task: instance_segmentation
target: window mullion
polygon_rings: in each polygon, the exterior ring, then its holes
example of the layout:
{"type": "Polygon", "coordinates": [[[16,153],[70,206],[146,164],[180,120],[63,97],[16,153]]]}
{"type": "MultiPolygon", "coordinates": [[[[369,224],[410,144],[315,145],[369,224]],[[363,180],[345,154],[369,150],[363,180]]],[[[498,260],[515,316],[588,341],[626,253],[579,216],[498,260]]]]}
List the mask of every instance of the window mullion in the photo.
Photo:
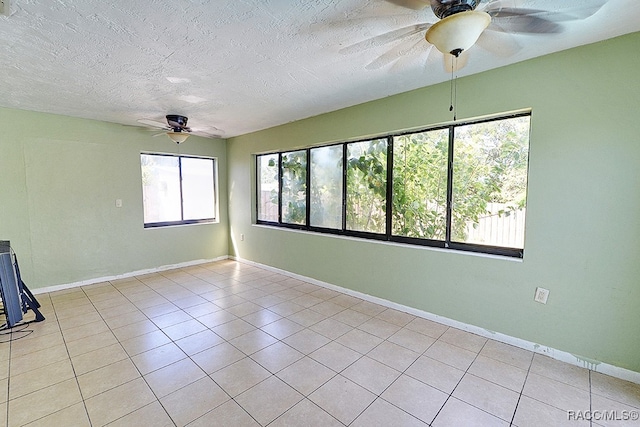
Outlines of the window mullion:
{"type": "Polygon", "coordinates": [[[184,221],[184,205],[183,190],[183,186],[182,165],[182,157],[178,155],[178,164],[179,180],[180,200],[180,204],[181,220],[184,221]]]}
{"type": "Polygon", "coordinates": [[[260,184],[261,178],[260,176],[261,168],[259,168],[260,156],[256,154],[255,159],[255,163],[254,167],[255,173],[255,201],[256,199],[255,207],[256,220],[257,222],[260,218],[261,194],[261,186],[260,184]]]}
{"type": "Polygon", "coordinates": [[[278,188],[278,223],[282,225],[282,195],[283,187],[282,182],[283,178],[282,169],[282,153],[278,153],[278,188]]]}
{"type": "Polygon", "coordinates": [[[307,148],[306,151],[306,180],[305,178],[306,186],[305,193],[306,203],[305,226],[308,229],[310,226],[311,195],[311,159],[310,148],[307,148]]]}
{"type": "Polygon", "coordinates": [[[347,215],[347,160],[348,162],[347,156],[348,152],[347,151],[347,143],[342,144],[343,150],[343,158],[342,165],[343,171],[342,175],[343,179],[342,185],[343,189],[342,194],[342,231],[346,231],[347,215]]]}
{"type": "Polygon", "coordinates": [[[215,195],[217,195],[218,191],[216,183],[217,167],[216,160],[212,160],[212,185],[214,193],[214,197],[213,203],[214,207],[214,211],[213,211],[215,220],[216,219],[218,219],[219,215],[218,203],[218,199],[215,195]]]}
{"type": "Polygon", "coordinates": [[[447,186],[446,209],[446,216],[445,243],[445,247],[449,247],[451,242],[452,213],[453,211],[453,163],[454,147],[455,127],[450,125],[449,130],[448,155],[447,168],[447,186]]]}
{"type": "Polygon", "coordinates": [[[392,233],[392,220],[393,214],[392,210],[393,200],[393,137],[389,136],[387,139],[387,166],[386,189],[386,210],[385,214],[386,224],[386,237],[389,241],[392,233]]]}

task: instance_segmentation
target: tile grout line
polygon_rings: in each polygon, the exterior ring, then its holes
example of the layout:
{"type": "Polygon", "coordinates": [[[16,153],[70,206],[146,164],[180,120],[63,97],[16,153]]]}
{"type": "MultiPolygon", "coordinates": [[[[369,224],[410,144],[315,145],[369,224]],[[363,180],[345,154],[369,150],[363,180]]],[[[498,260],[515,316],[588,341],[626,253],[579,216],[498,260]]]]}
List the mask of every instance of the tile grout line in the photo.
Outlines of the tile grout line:
{"type": "MultiPolygon", "coordinates": [[[[248,389],[238,394],[237,396],[233,397],[219,384],[210,376],[214,373],[209,374],[203,370],[206,376],[212,380],[228,397],[229,395],[229,400],[211,409],[194,420],[189,422],[193,422],[203,417],[216,409],[221,406],[230,401],[232,401],[241,408],[241,410],[245,413],[259,425],[261,425],[255,417],[248,412],[240,403],[236,401],[236,397],[241,395],[249,390],[254,387],[262,383],[268,379],[274,377],[279,378],[273,373],[263,366],[257,361],[252,358],[250,354],[247,354],[228,340],[226,338],[220,337],[223,341],[225,343],[231,346],[245,355],[245,358],[248,358],[269,372],[270,374],[268,377],[262,380],[248,389]]],[[[299,400],[298,402],[284,412],[275,419],[277,419],[300,402],[299,400]]],[[[238,336],[231,339],[238,338],[251,332],[253,332],[249,331],[238,336]]],[[[235,304],[231,307],[242,304],[246,302],[252,302],[243,298],[246,301],[238,304],[235,304]]],[[[262,329],[251,324],[254,330],[260,330],[262,329]]],[[[204,325],[206,328],[215,334],[215,332],[210,328],[204,325]]],[[[187,355],[194,363],[198,366],[196,362],[191,359],[191,356],[187,355]]],[[[283,342],[276,337],[273,337],[279,342],[283,342]]],[[[213,373],[217,372],[220,370],[226,368],[222,367],[213,373]]],[[[241,319],[246,316],[238,317],[236,315],[237,319],[241,319]]],[[[220,307],[221,310],[226,310],[224,307],[220,307]]],[[[269,310],[267,308],[261,307],[261,309],[269,310]]],[[[252,354],[256,353],[261,350],[254,351],[252,354]]],[[[301,401],[307,398],[300,393],[304,397],[301,401]]],[[[269,424],[275,421],[274,418],[269,424]]],[[[221,324],[222,325],[230,322],[226,322],[221,324]]],[[[211,303],[215,304],[212,300],[211,303]]],[[[240,361],[237,361],[233,363],[236,363],[240,361]]],[[[193,318],[196,320],[198,318],[193,318]]],[[[268,334],[265,330],[264,332],[268,334]]],[[[232,364],[226,366],[234,365],[232,364]]],[[[275,343],[270,344],[274,345],[275,343]]],[[[202,353],[200,352],[195,354],[202,353]]],[[[269,324],[274,322],[270,322],[269,324]]],[[[250,315],[251,313],[247,314],[250,315]]],[[[266,348],[270,346],[265,347],[266,348]]],[[[219,326],[221,325],[216,325],[219,326]]]]}
{"type": "MultiPolygon", "coordinates": [[[[421,353],[419,355],[413,362],[402,371],[401,371],[399,376],[390,383],[380,394],[376,395],[376,398],[361,412],[356,417],[352,422],[352,423],[368,409],[377,399],[381,399],[396,408],[412,417],[421,422],[423,422],[421,419],[414,415],[399,407],[393,403],[382,397],[382,394],[398,381],[398,379],[402,377],[402,375],[406,375],[410,377],[410,378],[414,378],[406,373],[410,367],[414,365],[420,357],[424,356],[427,351],[432,346],[437,342],[437,339],[432,343],[421,353]]],[[[385,342],[389,342],[393,344],[398,345],[406,349],[408,349],[407,348],[401,345],[388,341],[389,336],[388,338],[383,340],[383,344],[385,342]]],[[[379,344],[368,352],[363,356],[363,357],[370,353],[382,343],[379,344]]],[[[437,418],[437,412],[436,415],[433,420],[432,419],[430,423],[425,422],[425,424],[430,425],[435,419],[436,416],[437,418]]],[[[424,384],[437,390],[439,390],[434,387],[427,384],[424,384]]],[[[442,408],[448,399],[444,401],[441,407],[442,408]]],[[[378,362],[386,366],[389,366],[381,362],[378,362]]],[[[407,325],[403,326],[402,326],[400,330],[401,330],[407,325]]],[[[422,383],[423,382],[417,379],[415,380],[418,381],[422,383]]],[[[441,336],[445,333],[443,332],[440,336],[441,336]]],[[[391,335],[392,337],[395,333],[391,335]]],[[[390,368],[395,369],[395,368],[390,367],[390,368]]],[[[398,326],[400,325],[395,325],[398,326]]],[[[449,329],[448,327],[447,330],[449,329]]],[[[432,338],[434,337],[429,337],[432,338]]]]}
{"type": "MultiPolygon", "coordinates": [[[[143,380],[155,398],[157,402],[158,402],[174,425],[174,427],[177,425],[173,419],[168,413],[166,409],[156,394],[150,386],[148,382],[138,367],[133,361],[131,355],[129,355],[123,347],[123,349],[127,355],[128,358],[140,376],[139,378],[143,380]]],[[[108,422],[107,424],[110,424],[127,416],[153,403],[153,402],[145,405],[119,417],[115,419],[108,422]]],[[[109,326],[102,314],[94,305],[98,313],[108,327],[111,332],[114,336],[120,346],[122,346],[120,339],[113,333],[113,329],[109,326]]],[[[126,295],[122,293],[120,289],[116,287],[109,281],[110,286],[111,286],[118,291],[118,293],[128,300],[131,304],[135,305],[126,295]]],[[[110,389],[105,390],[95,396],[97,396],[107,392],[128,383],[135,381],[137,378],[131,380],[110,389]]],[[[88,409],[87,414],[91,424],[92,422],[89,416],[88,409]]],[[[90,299],[88,295],[86,296],[90,299]]],[[[139,308],[136,306],[137,310],[139,308]]],[[[143,313],[145,316],[147,315],[143,313]]]]}
{"type": "MultiPolygon", "coordinates": [[[[12,344],[12,340],[10,337],[9,342],[9,357],[7,373],[7,396],[6,407],[5,418],[6,426],[9,426],[9,407],[10,397],[11,375],[11,360],[12,344]]],[[[12,338],[13,332],[12,330],[9,335],[12,338]]]]}
{"type": "MultiPolygon", "coordinates": [[[[87,418],[89,420],[90,426],[93,426],[94,422],[91,418],[86,404],[87,399],[85,399],[81,388],[78,379],[78,375],[76,375],[72,360],[69,354],[69,359],[71,364],[78,387],[80,393],[87,418]]],[[[85,290],[82,286],[81,289],[102,320],[109,329],[109,330],[119,344],[120,342],[113,332],[112,328],[107,324],[106,320],[101,312],[95,305],[89,294],[86,293],[86,288],[85,290]]],[[[112,287],[117,290],[119,294],[124,296],[119,289],[115,288],[111,282],[106,282],[112,287]]],[[[98,394],[92,397],[98,396],[98,395],[106,392],[113,389],[108,389],[110,390],[105,390],[98,394]]],[[[126,384],[134,380],[131,380],[119,385],[119,386],[126,384]]],[[[87,373],[95,371],[102,368],[97,368],[92,371],[88,371],[87,373]]],[[[110,423],[115,421],[118,419],[108,422],[110,423]]],[[[65,341],[65,347],[66,345],[66,339],[65,341]]],[[[64,340],[64,333],[63,338],[64,340]]],[[[62,333],[62,327],[61,330],[62,333]]]]}
{"type": "MultiPolygon", "coordinates": [[[[81,388],[78,379],[78,375],[77,375],[67,346],[67,342],[64,336],[64,334],[61,327],[61,334],[63,338],[69,359],[74,375],[80,394],[87,418],[92,426],[94,422],[91,420],[86,404],[86,402],[89,398],[85,399],[81,388]]],[[[113,335],[117,342],[117,343],[121,345],[120,340],[113,334],[113,330],[107,323],[101,311],[96,307],[94,302],[89,294],[87,294],[85,287],[80,287],[82,291],[86,298],[91,304],[100,318],[105,324],[109,328],[109,332],[113,335]]],[[[127,384],[135,380],[136,379],[132,379],[121,384],[117,386],[101,392],[91,397],[92,398],[109,391],[113,389],[122,385],[127,384]]],[[[118,293],[128,300],[128,298],[116,287],[110,282],[108,281],[104,283],[109,283],[109,286],[113,287],[118,293]]],[[[144,378],[138,368],[135,364],[133,364],[136,369],[140,375],[140,379],[141,377],[144,381],[144,378]]],[[[86,374],[103,368],[110,365],[106,365],[106,366],[94,369],[85,373],[86,374]]],[[[110,423],[130,414],[129,413],[110,421],[110,423]]],[[[57,313],[54,305],[54,312],[56,315],[57,320],[57,313]]],[[[127,354],[128,359],[131,360],[131,356],[127,354]]],[[[154,391],[150,389],[158,401],[159,401],[153,392],[154,391]]],[[[59,412],[59,410],[53,413],[59,412]]],[[[99,349],[104,348],[103,346],[99,349]]],[[[80,325],[83,326],[85,325],[80,325]]],[[[113,362],[116,363],[118,362],[113,362]]],[[[145,382],[146,384],[146,379],[145,382]]],[[[62,408],[65,409],[67,408],[62,408]]],[[[131,411],[134,412],[136,411],[131,411]]]]}
{"type": "MultiPolygon", "coordinates": [[[[167,416],[176,427],[177,425],[176,421],[173,419],[156,393],[150,385],[145,377],[142,373],[137,365],[132,361],[132,356],[127,353],[127,354],[133,365],[136,369],[140,375],[140,377],[145,383],[155,398],[158,403],[162,408],[167,416]]],[[[148,315],[138,308],[136,304],[132,301],[118,289],[121,294],[141,312],[142,312],[145,317],[150,321],[169,339],[171,343],[175,344],[185,355],[185,356],[195,364],[195,361],[192,360],[190,356],[183,351],[175,342],[172,338],[167,335],[163,328],[156,324],[148,315]]],[[[177,391],[190,385],[199,380],[197,380],[173,391],[172,393],[177,391]]],[[[130,413],[118,418],[119,419],[123,418],[142,408],[138,408],[130,413]]],[[[206,375],[202,378],[209,377],[207,373],[203,370],[196,364],[201,371],[206,375]]],[[[168,278],[170,280],[178,285],[184,289],[187,289],[180,284],[168,278]]],[[[158,370],[164,368],[159,368],[146,374],[147,375],[158,370]]],[[[159,294],[155,289],[153,291],[164,297],[162,294],[159,294]]],[[[178,306],[178,310],[183,311],[185,311],[178,306]]],[[[120,344],[120,340],[116,337],[116,338],[120,344]]],[[[173,363],[171,364],[178,363],[178,361],[173,363]]],[[[166,276],[161,274],[164,278],[166,276]]],[[[196,421],[193,420],[189,422],[196,421]]],[[[215,408],[210,409],[214,410],[215,408]]],[[[112,422],[117,421],[113,420],[112,422]]],[[[170,364],[166,366],[170,366],[170,364]]],[[[145,282],[140,281],[143,283],[145,282]]],[[[204,416],[205,414],[201,415],[204,416]]],[[[151,404],[146,405],[147,406],[151,404]]]]}
{"type": "MultiPolygon", "coordinates": [[[[448,395],[447,399],[445,401],[429,424],[431,425],[437,418],[449,400],[453,397],[453,393],[454,393],[456,389],[462,381],[464,377],[468,372],[468,371],[471,366],[475,361],[484,347],[485,347],[488,341],[487,339],[482,347],[475,356],[473,360],[465,370],[463,375],[461,377],[448,395]]],[[[486,413],[495,417],[494,415],[487,412],[481,409],[476,407],[478,409],[486,413]]],[[[471,406],[475,407],[474,405],[468,404],[471,406]]]]}
{"type": "MultiPolygon", "coordinates": [[[[589,368],[589,413],[593,415],[593,397],[592,393],[591,376],[591,371],[589,368]]],[[[589,426],[593,427],[593,417],[589,417],[589,426]]]]}
{"type": "MultiPolygon", "coordinates": [[[[306,354],[301,352],[288,344],[283,340],[295,334],[309,328],[296,322],[292,320],[287,316],[284,316],[279,319],[277,319],[260,327],[253,326],[255,330],[259,330],[273,337],[277,341],[273,343],[268,346],[254,352],[250,354],[247,354],[232,343],[227,340],[223,338],[227,344],[231,345],[239,351],[243,353],[246,357],[250,359],[257,364],[270,373],[269,377],[262,380],[248,389],[240,393],[236,396],[230,398],[239,406],[253,419],[260,425],[262,425],[252,415],[247,412],[245,408],[240,405],[240,403],[235,400],[237,396],[239,396],[248,391],[252,388],[274,377],[281,381],[283,381],[287,386],[291,388],[302,396],[302,399],[289,408],[273,420],[266,425],[271,424],[281,417],[287,412],[304,400],[308,400],[313,404],[317,406],[315,403],[306,396],[284,381],[277,376],[277,372],[273,373],[265,366],[264,366],[258,361],[251,357],[252,355],[257,353],[262,350],[276,344],[277,343],[281,343],[294,350],[301,353],[303,357],[293,362],[289,365],[279,370],[278,372],[282,371],[305,357],[310,357],[306,354]],[[276,322],[283,319],[286,319],[301,326],[303,329],[285,337],[281,339],[273,335],[266,331],[263,331],[262,328],[263,327],[276,322]]],[[[265,307],[260,308],[266,310],[280,316],[279,314],[272,311],[265,307]]],[[[238,338],[251,332],[250,331],[233,338],[233,339],[238,338]]],[[[325,384],[331,379],[329,379],[315,389],[314,391],[321,387],[321,386],[325,384]]],[[[323,409],[318,406],[321,410],[329,415],[335,419],[334,417],[323,409]]],[[[291,298],[293,299],[285,300],[285,302],[291,301],[296,298],[291,298]]],[[[310,307],[304,307],[302,311],[305,309],[310,309],[310,307]]],[[[337,373],[330,378],[333,378],[338,375],[337,373]]],[[[320,361],[315,361],[324,366],[320,361]]],[[[309,326],[317,325],[317,322],[309,326]]],[[[239,319],[243,319],[244,315],[243,317],[239,317],[239,319]]],[[[289,315],[299,313],[296,312],[289,315]]],[[[309,395],[313,393],[313,391],[309,393],[309,395]]],[[[331,368],[326,367],[330,370],[331,368]]],[[[222,308],[223,310],[227,309],[222,308]]]]}
{"type": "MultiPolygon", "coordinates": [[[[308,401],[317,407],[329,416],[344,425],[342,422],[329,413],[323,408],[319,406],[308,397],[310,395],[327,383],[332,379],[339,375],[340,373],[325,365],[321,362],[311,357],[307,354],[301,352],[284,341],[284,339],[294,335],[307,329],[324,337],[329,339],[330,341],[318,348],[311,352],[312,353],[324,347],[333,342],[337,339],[331,339],[327,337],[322,334],[311,329],[311,327],[325,320],[333,318],[333,316],[342,312],[350,307],[343,307],[343,310],[331,316],[325,315],[321,313],[314,310],[313,309],[314,306],[321,304],[339,296],[340,295],[336,295],[324,300],[320,302],[307,307],[302,305],[303,309],[292,313],[288,316],[284,316],[260,327],[254,327],[258,330],[260,330],[266,333],[276,339],[277,341],[268,346],[263,348],[267,348],[277,343],[281,343],[294,350],[301,353],[303,357],[293,362],[289,365],[277,371],[280,372],[292,365],[298,361],[306,357],[309,357],[316,362],[330,370],[335,373],[331,377],[318,386],[312,391],[308,395],[304,395],[287,383],[285,382],[277,376],[277,372],[275,373],[271,373],[268,368],[264,366],[258,361],[252,358],[251,356],[256,353],[262,350],[258,350],[249,355],[244,354],[253,361],[265,369],[270,372],[270,376],[261,381],[257,384],[239,394],[238,396],[244,393],[254,387],[270,378],[275,377],[279,380],[284,382],[287,386],[291,388],[302,396],[302,399],[295,404],[269,423],[270,424],[274,422],[281,417],[288,411],[303,401],[308,401]],[[262,327],[281,320],[282,319],[286,319],[304,328],[281,339],[262,330],[262,327]],[[296,320],[289,319],[290,316],[308,309],[311,310],[321,315],[325,316],[325,319],[315,322],[308,326],[302,325],[295,321],[296,320]]],[[[296,299],[315,292],[314,290],[309,292],[303,292],[303,295],[285,300],[283,303],[288,302],[295,304],[298,304],[292,301],[296,299]]],[[[278,313],[272,311],[267,307],[262,307],[262,309],[267,310],[278,315],[278,313]]],[[[235,348],[244,353],[243,351],[235,346],[231,343],[227,341],[227,343],[231,345],[235,348]]],[[[344,324],[354,329],[357,328],[344,324]]],[[[365,355],[361,355],[362,358],[365,355]]],[[[235,396],[233,399],[235,402],[235,396]]],[[[343,370],[348,368],[345,367],[343,370]]],[[[334,319],[335,320],[339,322],[338,320],[334,319]]],[[[239,335],[241,336],[245,334],[239,335]]],[[[345,334],[339,335],[341,336],[345,334]]],[[[354,361],[352,364],[356,362],[354,361]]]]}
{"type": "Polygon", "coordinates": [[[511,419],[510,426],[514,426],[515,417],[522,398],[523,396],[525,386],[527,382],[528,377],[532,366],[534,357],[532,353],[531,357],[525,378],[522,385],[514,411],[513,415],[511,419]]]}
{"type": "MultiPolygon", "coordinates": [[[[90,426],[92,425],[85,402],[75,369],[73,365],[72,361],[64,334],[60,325],[58,314],[55,308],[54,302],[50,298],[48,293],[51,303],[52,307],[54,316],[60,330],[60,332],[68,359],[70,365],[73,373],[73,378],[77,386],[87,419],[89,420],[90,426]]],[[[76,403],[70,405],[63,408],[59,408],[55,411],[51,413],[43,415],[42,417],[29,421],[29,423],[42,419],[64,410],[76,404],[76,403]]],[[[61,383],[68,380],[62,380],[62,381],[49,385],[43,388],[51,387],[61,383]]],[[[40,390],[37,390],[30,393],[29,394],[36,392],[40,390]]],[[[86,297],[86,293],[82,290],[85,295],[86,297]]]]}

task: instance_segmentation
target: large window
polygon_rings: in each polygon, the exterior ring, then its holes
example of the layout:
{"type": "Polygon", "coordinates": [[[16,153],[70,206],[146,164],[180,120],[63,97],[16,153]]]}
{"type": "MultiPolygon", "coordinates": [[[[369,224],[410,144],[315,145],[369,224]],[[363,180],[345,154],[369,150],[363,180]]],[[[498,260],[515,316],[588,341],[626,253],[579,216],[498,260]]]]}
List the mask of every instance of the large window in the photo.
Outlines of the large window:
{"type": "Polygon", "coordinates": [[[152,154],[141,154],[141,163],[143,190],[144,227],[152,227],[209,222],[216,221],[216,186],[215,159],[207,158],[152,154]]]}
{"type": "Polygon", "coordinates": [[[473,121],[414,132],[355,142],[349,142],[288,152],[256,155],[258,199],[257,220],[261,223],[368,238],[518,257],[523,257],[527,186],[530,113],[521,113],[497,119],[473,121]]]}

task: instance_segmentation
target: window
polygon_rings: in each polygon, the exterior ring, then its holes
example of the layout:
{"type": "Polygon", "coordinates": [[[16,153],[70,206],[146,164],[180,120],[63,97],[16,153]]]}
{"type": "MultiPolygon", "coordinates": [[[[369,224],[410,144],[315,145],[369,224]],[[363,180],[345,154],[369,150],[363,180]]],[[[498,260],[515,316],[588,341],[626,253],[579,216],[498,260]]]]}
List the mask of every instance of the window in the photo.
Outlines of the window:
{"type": "Polygon", "coordinates": [[[310,149],[310,226],[315,227],[335,229],[342,229],[343,218],[342,213],[343,185],[343,145],[338,145],[310,149]]]}
{"type": "Polygon", "coordinates": [[[375,233],[384,233],[386,228],[387,160],[387,139],[377,139],[376,140],[351,143],[347,144],[347,156],[348,160],[347,169],[346,211],[347,219],[346,229],[350,230],[375,233]]]}
{"type": "Polygon", "coordinates": [[[306,192],[307,184],[307,153],[305,149],[299,151],[282,153],[281,158],[281,184],[282,222],[292,224],[306,224],[307,204],[306,192]]]}
{"type": "Polygon", "coordinates": [[[278,154],[272,154],[258,157],[257,170],[258,186],[257,184],[258,215],[257,217],[259,221],[274,222],[278,222],[279,190],[278,154]]]}
{"type": "Polygon", "coordinates": [[[141,154],[141,163],[143,190],[144,228],[153,227],[208,222],[216,221],[216,180],[215,159],[207,158],[167,155],[149,154],[141,154]]]}
{"type": "Polygon", "coordinates": [[[528,163],[530,117],[529,112],[496,119],[479,120],[369,140],[345,143],[288,152],[257,155],[258,222],[367,238],[517,257],[523,257],[528,163]]]}
{"type": "Polygon", "coordinates": [[[524,222],[526,207],[527,173],[529,138],[529,116],[506,120],[487,122],[456,127],[454,138],[453,169],[452,183],[453,191],[451,223],[451,241],[502,247],[524,248],[524,222]]]}
{"type": "Polygon", "coordinates": [[[447,169],[449,133],[447,129],[439,129],[395,137],[393,143],[393,212],[392,231],[393,235],[414,238],[437,240],[444,240],[446,236],[447,178],[447,169]]]}

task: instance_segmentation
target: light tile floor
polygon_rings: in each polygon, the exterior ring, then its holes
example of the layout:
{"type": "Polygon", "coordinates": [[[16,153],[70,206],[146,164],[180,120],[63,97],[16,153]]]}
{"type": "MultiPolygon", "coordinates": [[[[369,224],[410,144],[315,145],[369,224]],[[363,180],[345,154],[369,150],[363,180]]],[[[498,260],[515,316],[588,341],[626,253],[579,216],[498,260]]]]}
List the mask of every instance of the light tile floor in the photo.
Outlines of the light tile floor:
{"type": "Polygon", "coordinates": [[[640,421],[603,419],[601,410],[616,418],[635,417],[640,411],[640,386],[567,364],[552,359],[259,268],[230,260],[38,295],[46,321],[14,328],[11,334],[0,335],[0,363],[1,425],[16,426],[350,426],[590,426],[639,426],[640,421]]]}

